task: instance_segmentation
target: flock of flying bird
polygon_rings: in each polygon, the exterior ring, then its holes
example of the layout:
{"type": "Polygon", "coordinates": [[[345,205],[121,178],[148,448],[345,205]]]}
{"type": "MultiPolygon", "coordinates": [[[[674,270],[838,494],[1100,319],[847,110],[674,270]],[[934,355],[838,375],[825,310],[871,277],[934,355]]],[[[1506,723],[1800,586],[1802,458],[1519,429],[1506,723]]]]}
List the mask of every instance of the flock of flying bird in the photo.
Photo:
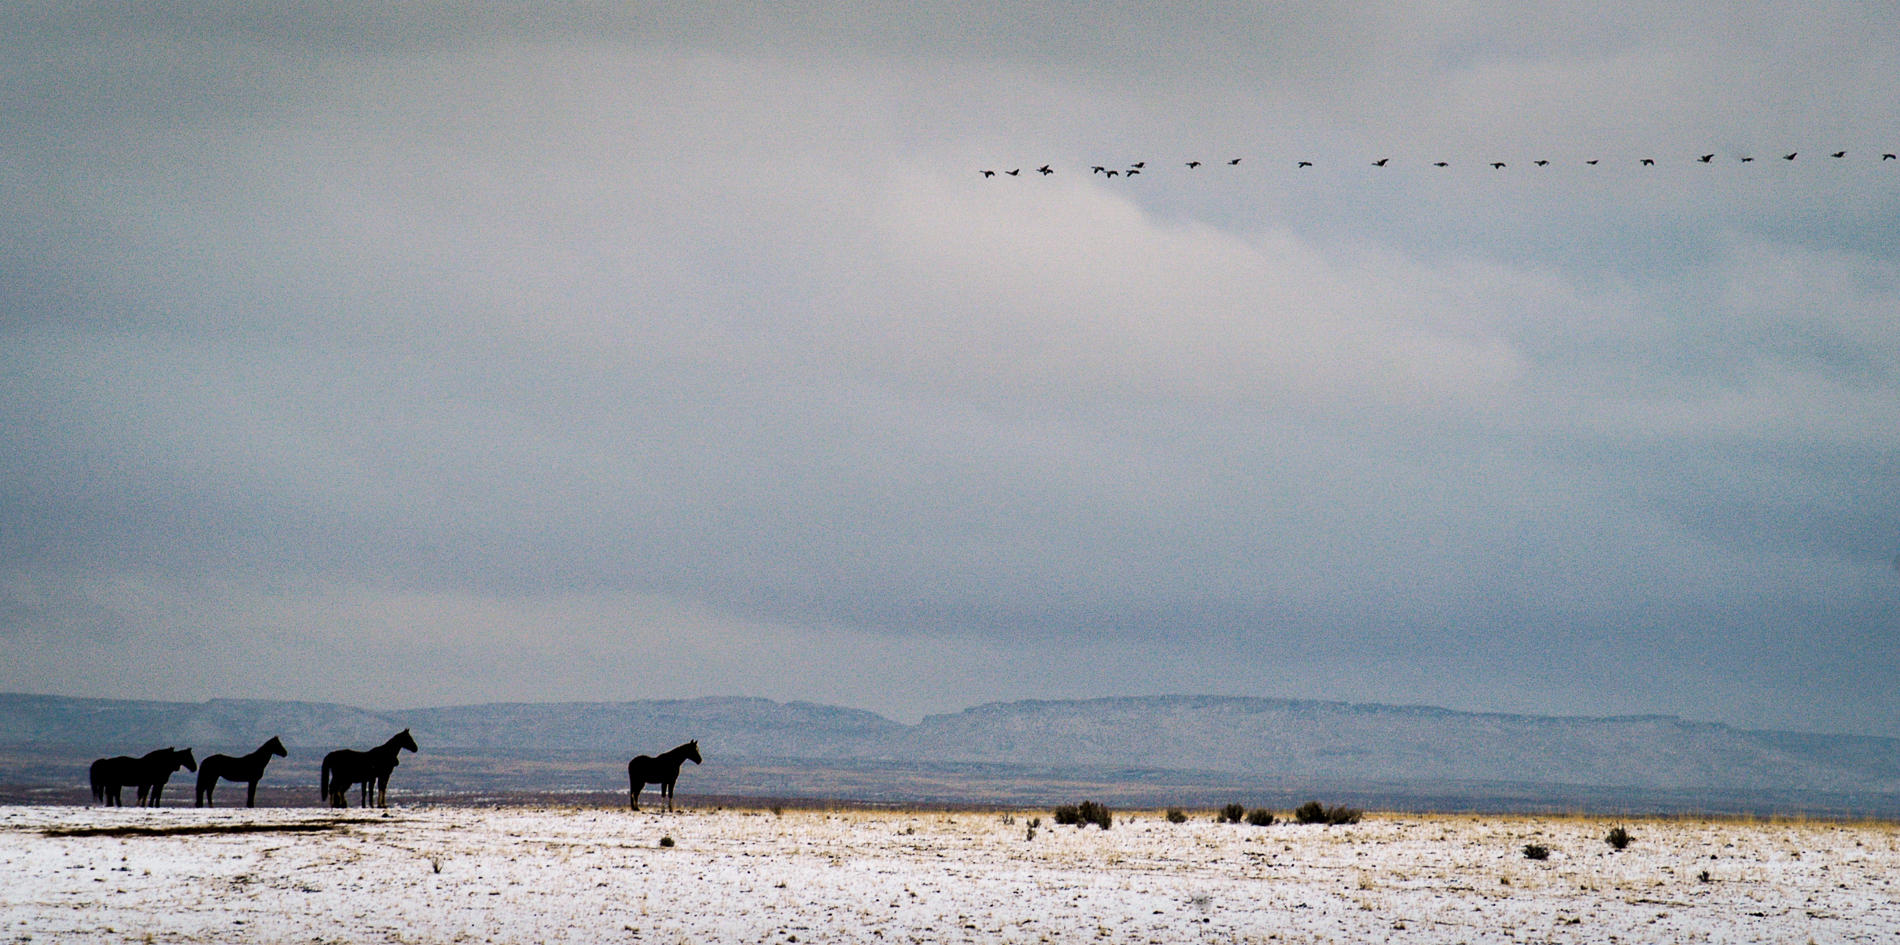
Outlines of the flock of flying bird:
{"type": "MultiPolygon", "coordinates": [[[[1105,165],[1093,165],[1090,169],[1091,174],[1099,174],[1109,178],[1139,176],[1147,170],[1146,161],[1138,161],[1121,168],[1112,168],[1105,165]]],[[[984,178],[993,178],[1000,174],[1011,177],[1021,176],[1024,169],[1020,168],[1001,171],[986,169],[979,171],[984,178]]],[[[1690,163],[1711,164],[1718,158],[1715,153],[1695,155],[1690,163]]],[[[1045,164],[1033,169],[1033,173],[1046,177],[1056,173],[1050,164],[1045,164]]],[[[1836,160],[1846,159],[1848,153],[1845,149],[1828,153],[1827,157],[1836,160]]],[[[1315,167],[1315,162],[1307,159],[1293,162],[1296,169],[1315,167]]],[[[1780,155],[1780,160],[1793,163],[1801,154],[1796,151],[1780,155]]],[[[1657,159],[1644,157],[1637,160],[1641,167],[1657,166],[1657,159]]],[[[1494,170],[1506,169],[1510,165],[1503,161],[1484,162],[1494,170]]],[[[1183,163],[1189,171],[1203,167],[1203,161],[1189,160],[1183,163]]],[[[1894,152],[1884,152],[1879,156],[1882,162],[1900,160],[1894,152]]],[[[1391,159],[1383,157],[1371,162],[1369,166],[1385,168],[1391,159]]],[[[1544,158],[1529,162],[1538,167],[1549,166],[1553,162],[1544,158]]],[[[1756,157],[1743,155],[1735,158],[1740,163],[1753,163],[1756,157]]],[[[1447,161],[1434,161],[1431,166],[1445,169],[1452,165],[1447,161]]],[[[1235,157],[1224,162],[1229,166],[1239,166],[1243,158],[1235,157]]],[[[1582,161],[1585,165],[1596,166],[1602,163],[1598,158],[1582,161]]]]}

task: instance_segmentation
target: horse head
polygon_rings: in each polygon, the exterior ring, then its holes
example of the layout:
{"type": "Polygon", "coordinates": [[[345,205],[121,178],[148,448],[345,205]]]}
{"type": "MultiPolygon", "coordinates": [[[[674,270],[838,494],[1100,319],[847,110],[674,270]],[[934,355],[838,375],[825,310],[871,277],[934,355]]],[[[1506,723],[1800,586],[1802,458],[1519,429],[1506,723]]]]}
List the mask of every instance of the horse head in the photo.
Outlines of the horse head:
{"type": "Polygon", "coordinates": [[[173,762],[188,771],[196,772],[198,767],[193,755],[193,751],[190,747],[180,751],[175,751],[173,755],[173,762]]]}
{"type": "Polygon", "coordinates": [[[269,741],[264,744],[263,749],[270,755],[281,757],[287,757],[287,751],[279,737],[273,736],[269,741]]]}
{"type": "Polygon", "coordinates": [[[697,764],[701,764],[702,760],[698,748],[698,744],[696,738],[685,745],[687,750],[683,757],[697,764]]]}
{"type": "Polygon", "coordinates": [[[404,749],[414,752],[419,751],[417,744],[410,733],[409,729],[406,728],[391,740],[400,749],[404,749]]]}

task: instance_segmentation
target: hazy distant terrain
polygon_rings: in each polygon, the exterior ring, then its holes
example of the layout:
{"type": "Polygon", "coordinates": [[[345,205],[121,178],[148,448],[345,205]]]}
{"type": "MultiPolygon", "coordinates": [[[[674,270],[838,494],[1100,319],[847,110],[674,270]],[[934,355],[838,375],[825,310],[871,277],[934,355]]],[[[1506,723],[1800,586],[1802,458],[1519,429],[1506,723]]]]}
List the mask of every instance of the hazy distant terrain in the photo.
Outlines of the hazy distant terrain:
{"type": "Polygon", "coordinates": [[[593,703],[497,704],[375,712],[333,704],[230,700],[178,703],[0,694],[0,787],[77,787],[87,759],[168,745],[238,754],[277,734],[292,750],[266,780],[300,798],[322,752],[340,746],[366,747],[402,728],[411,728],[424,751],[405,758],[396,787],[431,792],[624,792],[624,759],[698,738],[708,764],[683,776],[682,792],[757,796],[1035,803],[1086,789],[1132,801],[1195,803],[1240,791],[1263,801],[1323,790],[1403,807],[1577,807],[1625,809],[1787,810],[1823,813],[1900,812],[1900,739],[1749,731],[1669,717],[1569,718],[1467,713],[1429,708],[1223,697],[1158,697],[990,704],[905,725],[862,710],[739,698],[593,703]]]}

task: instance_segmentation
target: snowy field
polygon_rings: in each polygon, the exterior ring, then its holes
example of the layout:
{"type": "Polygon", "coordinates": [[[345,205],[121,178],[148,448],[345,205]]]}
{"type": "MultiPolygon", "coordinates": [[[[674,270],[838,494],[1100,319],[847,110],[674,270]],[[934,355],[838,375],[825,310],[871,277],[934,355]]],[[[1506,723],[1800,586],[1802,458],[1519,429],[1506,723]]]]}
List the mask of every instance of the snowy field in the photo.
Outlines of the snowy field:
{"type": "Polygon", "coordinates": [[[1614,854],[1603,839],[1612,823],[1594,819],[1376,815],[1355,826],[1217,825],[1206,812],[1179,826],[1146,811],[1107,830],[1050,826],[1047,813],[695,810],[672,814],[594,809],[440,808],[334,812],[311,809],[163,810],[0,807],[0,942],[868,942],[1900,942],[1900,828],[1887,824],[1630,821],[1634,844],[1614,854]],[[1549,847],[1548,860],[1526,859],[1527,842],[1549,847]],[[1030,840],[1029,818],[1044,822],[1030,840]]]}

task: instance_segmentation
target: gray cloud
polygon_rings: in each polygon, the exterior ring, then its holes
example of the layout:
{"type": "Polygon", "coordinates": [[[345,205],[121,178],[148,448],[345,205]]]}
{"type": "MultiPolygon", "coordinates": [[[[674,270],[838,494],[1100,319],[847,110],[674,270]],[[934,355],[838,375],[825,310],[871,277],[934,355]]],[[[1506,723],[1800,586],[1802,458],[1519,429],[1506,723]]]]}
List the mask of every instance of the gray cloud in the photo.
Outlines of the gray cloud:
{"type": "Polygon", "coordinates": [[[1894,28],[1879,12],[1837,5],[1462,8],[1086,5],[565,7],[190,4],[11,8],[0,20],[0,95],[12,131],[0,145],[1,259],[0,576],[8,580],[9,688],[154,695],[275,693],[366,703],[743,692],[838,701],[905,715],[991,698],[1200,690],[1578,712],[1668,711],[1747,724],[1900,732],[1892,679],[1900,405],[1895,249],[1900,163],[1874,159],[1899,107],[1894,28]],[[1156,173],[1109,185],[1085,167],[1146,158],[1156,173]],[[977,168],[1057,165],[1048,180],[978,179],[977,168]],[[1178,168],[1244,153],[1242,167],[1178,168]]]}

